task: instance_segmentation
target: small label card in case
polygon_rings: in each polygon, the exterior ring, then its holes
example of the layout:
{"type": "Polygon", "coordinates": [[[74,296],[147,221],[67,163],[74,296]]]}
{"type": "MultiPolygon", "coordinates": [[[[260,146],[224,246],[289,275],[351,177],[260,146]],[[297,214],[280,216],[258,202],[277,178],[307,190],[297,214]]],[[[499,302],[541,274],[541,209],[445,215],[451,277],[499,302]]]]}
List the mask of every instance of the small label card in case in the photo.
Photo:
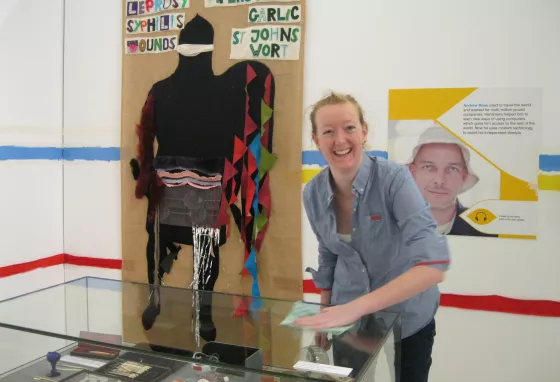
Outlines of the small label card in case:
{"type": "Polygon", "coordinates": [[[299,361],[294,365],[294,369],[299,370],[329,374],[333,374],[343,376],[348,376],[352,372],[351,368],[342,367],[324,364],[303,361],[299,361]]]}

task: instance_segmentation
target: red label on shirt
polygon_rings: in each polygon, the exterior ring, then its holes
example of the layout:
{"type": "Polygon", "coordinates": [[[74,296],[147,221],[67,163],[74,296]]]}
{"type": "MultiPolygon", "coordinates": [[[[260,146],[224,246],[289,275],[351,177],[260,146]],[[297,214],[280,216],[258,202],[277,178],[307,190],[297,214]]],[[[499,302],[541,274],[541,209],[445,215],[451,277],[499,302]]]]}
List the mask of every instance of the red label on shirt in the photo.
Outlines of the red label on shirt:
{"type": "Polygon", "coordinates": [[[381,219],[381,215],[374,215],[370,217],[371,221],[380,221],[381,219]]]}

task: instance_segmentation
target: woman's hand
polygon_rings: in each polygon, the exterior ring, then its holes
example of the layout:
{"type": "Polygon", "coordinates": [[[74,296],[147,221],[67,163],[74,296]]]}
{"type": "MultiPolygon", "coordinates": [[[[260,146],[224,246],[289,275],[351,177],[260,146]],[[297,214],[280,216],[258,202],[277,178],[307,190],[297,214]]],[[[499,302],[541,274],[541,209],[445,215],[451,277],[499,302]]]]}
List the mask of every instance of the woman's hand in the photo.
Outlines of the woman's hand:
{"type": "Polygon", "coordinates": [[[299,318],[295,320],[295,324],[299,326],[308,327],[313,330],[325,329],[335,327],[346,326],[360,319],[362,315],[356,305],[352,303],[347,303],[347,304],[325,308],[320,313],[310,316],[299,318]]]}
{"type": "Polygon", "coordinates": [[[329,340],[328,341],[327,333],[321,332],[319,332],[315,334],[315,345],[321,348],[326,351],[330,350],[331,344],[329,340]]]}

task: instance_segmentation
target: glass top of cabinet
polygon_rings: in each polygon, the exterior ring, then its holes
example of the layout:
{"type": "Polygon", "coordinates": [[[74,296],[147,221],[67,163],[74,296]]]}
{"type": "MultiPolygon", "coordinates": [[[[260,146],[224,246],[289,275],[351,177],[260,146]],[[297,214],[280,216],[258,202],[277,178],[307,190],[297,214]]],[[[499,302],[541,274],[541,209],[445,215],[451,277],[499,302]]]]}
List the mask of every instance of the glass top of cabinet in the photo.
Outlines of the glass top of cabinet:
{"type": "Polygon", "coordinates": [[[11,331],[47,336],[97,345],[107,345],[115,348],[199,363],[282,378],[327,381],[343,381],[361,380],[383,347],[398,338],[400,318],[397,313],[381,312],[363,317],[347,330],[338,334],[325,333],[326,342],[317,343],[318,332],[305,328],[285,325],[285,319],[296,305],[317,314],[323,306],[309,302],[299,302],[172,287],[90,277],[85,277],[0,302],[0,326],[11,331]]]}

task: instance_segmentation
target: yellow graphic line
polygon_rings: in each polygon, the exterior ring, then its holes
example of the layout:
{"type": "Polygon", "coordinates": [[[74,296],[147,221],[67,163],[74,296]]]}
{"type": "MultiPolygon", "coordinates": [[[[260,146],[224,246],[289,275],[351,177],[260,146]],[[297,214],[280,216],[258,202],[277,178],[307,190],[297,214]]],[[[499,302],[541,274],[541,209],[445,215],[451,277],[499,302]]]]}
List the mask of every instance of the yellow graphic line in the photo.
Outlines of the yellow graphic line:
{"type": "Polygon", "coordinates": [[[465,99],[474,92],[478,88],[436,88],[434,89],[393,89],[389,90],[389,120],[431,120],[439,118],[465,99]]]}
{"type": "Polygon", "coordinates": [[[475,148],[439,121],[436,118],[435,122],[466,145],[493,166],[500,171],[500,199],[503,200],[528,201],[537,201],[538,197],[535,184],[534,186],[523,180],[515,177],[506,172],[475,148]]]}
{"type": "Polygon", "coordinates": [[[462,138],[442,123],[437,119],[435,119],[435,122],[466,145],[468,147],[475,152],[498,170],[505,173],[506,172],[479,151],[462,138]]]}
{"type": "Polygon", "coordinates": [[[536,240],[537,237],[533,235],[523,235],[505,234],[499,234],[498,237],[501,238],[520,239],[529,239],[536,240]]]}
{"type": "Polygon", "coordinates": [[[538,177],[538,184],[539,190],[548,191],[560,191],[560,175],[555,175],[539,174],[538,177]]]}
{"type": "Polygon", "coordinates": [[[314,177],[321,172],[322,168],[318,168],[316,169],[303,169],[302,172],[302,183],[304,184],[308,182],[314,177]]]}
{"type": "MultiPolygon", "coordinates": [[[[560,191],[560,175],[556,175],[538,174],[538,189],[542,191],[560,191]]],[[[320,172],[323,168],[315,168],[313,169],[302,169],[302,185],[308,182],[320,172]]]]}

